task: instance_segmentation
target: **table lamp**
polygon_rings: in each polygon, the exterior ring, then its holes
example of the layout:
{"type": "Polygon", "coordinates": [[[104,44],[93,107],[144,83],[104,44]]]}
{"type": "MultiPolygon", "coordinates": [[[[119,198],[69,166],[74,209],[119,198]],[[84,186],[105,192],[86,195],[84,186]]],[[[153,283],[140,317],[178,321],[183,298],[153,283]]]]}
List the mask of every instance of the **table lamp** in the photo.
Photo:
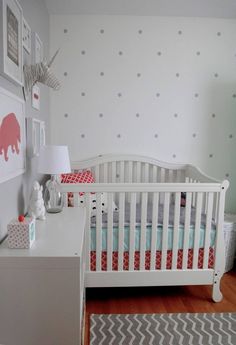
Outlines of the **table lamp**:
{"type": "Polygon", "coordinates": [[[45,174],[51,174],[51,179],[46,182],[43,198],[44,198],[45,207],[48,213],[57,213],[62,211],[63,207],[63,197],[60,189],[60,185],[58,181],[57,175],[71,172],[70,162],[68,150],[68,146],[61,146],[49,145],[41,147],[39,156],[38,165],[38,172],[45,174]]]}

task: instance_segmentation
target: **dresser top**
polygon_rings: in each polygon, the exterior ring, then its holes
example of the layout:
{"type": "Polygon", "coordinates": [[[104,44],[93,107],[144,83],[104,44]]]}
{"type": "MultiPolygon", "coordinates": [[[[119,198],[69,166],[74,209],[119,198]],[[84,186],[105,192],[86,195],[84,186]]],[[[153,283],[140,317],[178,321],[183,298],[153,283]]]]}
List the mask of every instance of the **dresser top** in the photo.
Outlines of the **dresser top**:
{"type": "Polygon", "coordinates": [[[81,257],[84,238],[85,220],[85,208],[64,208],[61,213],[51,214],[47,213],[45,221],[39,220],[36,221],[36,238],[30,249],[9,249],[6,240],[0,245],[0,259],[6,257],[22,257],[45,257],[77,257],[81,257]]]}

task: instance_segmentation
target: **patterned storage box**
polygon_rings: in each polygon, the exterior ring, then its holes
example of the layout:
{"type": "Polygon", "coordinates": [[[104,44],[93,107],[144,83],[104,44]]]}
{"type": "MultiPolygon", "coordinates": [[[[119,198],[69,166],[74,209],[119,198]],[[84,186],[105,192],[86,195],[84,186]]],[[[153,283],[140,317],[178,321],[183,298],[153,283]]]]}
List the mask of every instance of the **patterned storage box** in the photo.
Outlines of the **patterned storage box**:
{"type": "Polygon", "coordinates": [[[25,218],[23,222],[19,222],[19,221],[15,219],[10,222],[7,227],[8,233],[8,247],[13,249],[26,249],[30,248],[35,239],[35,219],[28,217],[29,218],[25,218]]]}

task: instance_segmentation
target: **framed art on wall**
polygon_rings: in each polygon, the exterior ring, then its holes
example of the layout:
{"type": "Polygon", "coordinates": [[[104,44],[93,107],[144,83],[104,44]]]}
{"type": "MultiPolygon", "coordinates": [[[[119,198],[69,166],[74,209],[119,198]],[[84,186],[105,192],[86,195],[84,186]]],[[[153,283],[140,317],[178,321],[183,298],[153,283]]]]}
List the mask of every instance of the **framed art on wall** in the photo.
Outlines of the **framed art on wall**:
{"type": "Polygon", "coordinates": [[[26,147],[25,142],[25,105],[24,101],[20,98],[0,87],[0,156],[0,183],[15,177],[25,172],[26,147]]]}
{"type": "Polygon", "coordinates": [[[30,54],[31,52],[31,29],[27,22],[26,21],[24,17],[23,19],[23,35],[22,40],[24,49],[30,54]]]}
{"type": "Polygon", "coordinates": [[[36,32],[33,32],[32,37],[32,62],[33,64],[40,63],[43,59],[43,44],[39,36],[36,32]]]}
{"type": "Polygon", "coordinates": [[[2,48],[0,51],[0,73],[5,77],[17,84],[23,86],[23,63],[22,40],[22,19],[23,17],[22,10],[17,0],[0,0],[0,45],[2,48]]]}

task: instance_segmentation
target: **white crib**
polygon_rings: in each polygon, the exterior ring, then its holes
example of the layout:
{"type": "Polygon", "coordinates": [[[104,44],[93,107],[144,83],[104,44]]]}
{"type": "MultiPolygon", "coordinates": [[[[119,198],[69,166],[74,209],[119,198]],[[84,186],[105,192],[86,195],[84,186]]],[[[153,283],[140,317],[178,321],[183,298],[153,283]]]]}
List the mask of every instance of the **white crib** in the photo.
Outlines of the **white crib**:
{"type": "Polygon", "coordinates": [[[96,183],[90,184],[60,184],[67,206],[68,192],[73,193],[75,207],[79,207],[79,192],[84,192],[86,212],[86,287],[133,286],[203,285],[213,285],[212,299],[217,302],[221,300],[220,281],[224,271],[225,261],[223,227],[225,200],[225,193],[229,185],[227,180],[219,181],[204,174],[197,168],[188,164],[176,164],[164,163],[151,158],[133,155],[104,155],[85,161],[73,162],[72,167],[74,172],[89,170],[94,174],[96,183]],[[103,224],[102,203],[102,193],[107,193],[108,208],[105,225],[103,224]],[[96,196],[96,215],[91,218],[91,193],[96,196]],[[185,193],[185,207],[181,207],[181,193],[185,193]],[[95,248],[91,249],[92,231],[95,238],[95,248]],[[115,216],[113,209],[113,200],[117,204],[118,210],[115,216]],[[115,234],[115,227],[117,239],[116,247],[114,250],[115,234]],[[128,246],[123,242],[128,239],[128,246]],[[129,212],[127,221],[127,207],[129,212]],[[160,209],[162,214],[160,223],[160,209]],[[104,248],[104,236],[106,244],[104,248]],[[192,242],[190,249],[190,237],[192,242]]]}

